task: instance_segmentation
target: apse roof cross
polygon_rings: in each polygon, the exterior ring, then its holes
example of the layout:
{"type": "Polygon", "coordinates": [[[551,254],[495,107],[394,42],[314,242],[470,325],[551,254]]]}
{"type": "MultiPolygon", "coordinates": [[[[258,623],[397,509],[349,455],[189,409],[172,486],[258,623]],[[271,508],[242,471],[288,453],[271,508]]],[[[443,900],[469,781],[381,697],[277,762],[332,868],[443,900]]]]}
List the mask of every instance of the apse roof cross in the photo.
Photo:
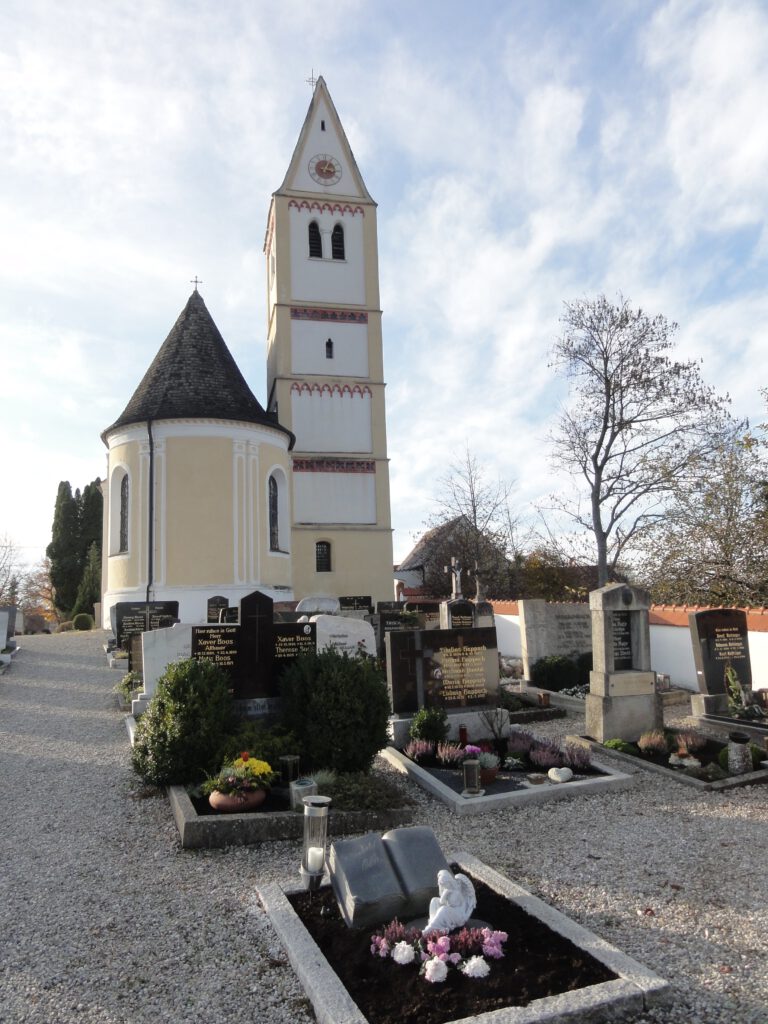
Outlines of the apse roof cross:
{"type": "Polygon", "coordinates": [[[309,84],[313,91],[317,82],[319,77],[314,76],[314,69],[312,69],[311,73],[309,78],[305,80],[307,84],[309,84]]]}
{"type": "Polygon", "coordinates": [[[201,279],[198,279],[196,275],[195,278],[190,280],[190,283],[193,283],[195,292],[199,291],[198,290],[198,285],[202,283],[203,283],[201,279]]]}

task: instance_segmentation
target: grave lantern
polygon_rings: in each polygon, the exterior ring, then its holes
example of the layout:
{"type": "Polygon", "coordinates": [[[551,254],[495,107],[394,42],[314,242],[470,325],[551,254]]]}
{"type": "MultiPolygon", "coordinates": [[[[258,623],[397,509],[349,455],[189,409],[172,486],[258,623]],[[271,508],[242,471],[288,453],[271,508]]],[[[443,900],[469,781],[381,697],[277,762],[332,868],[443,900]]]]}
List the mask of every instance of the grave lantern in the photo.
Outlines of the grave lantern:
{"type": "Polygon", "coordinates": [[[321,883],[325,866],[328,814],[331,797],[313,795],[304,798],[304,821],[302,859],[300,872],[305,888],[311,891],[317,890],[321,883]]]}
{"type": "Polygon", "coordinates": [[[480,793],[481,789],[480,784],[480,761],[476,758],[468,758],[463,761],[462,766],[464,786],[465,793],[472,795],[476,795],[480,793]]]}

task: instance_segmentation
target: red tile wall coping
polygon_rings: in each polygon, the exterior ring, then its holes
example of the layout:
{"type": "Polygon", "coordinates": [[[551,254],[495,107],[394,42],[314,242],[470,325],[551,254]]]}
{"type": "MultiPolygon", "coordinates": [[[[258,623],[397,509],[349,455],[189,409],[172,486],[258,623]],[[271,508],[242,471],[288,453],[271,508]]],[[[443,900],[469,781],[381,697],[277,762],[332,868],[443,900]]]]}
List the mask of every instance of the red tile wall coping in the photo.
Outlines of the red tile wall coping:
{"type": "MultiPolygon", "coordinates": [[[[652,605],[649,614],[650,625],[662,625],[678,627],[688,627],[688,613],[708,610],[709,606],[678,606],[652,605]]],[[[768,632],[768,608],[746,608],[748,630],[752,632],[768,632]]],[[[517,601],[491,601],[495,613],[502,615],[519,615],[519,606],[517,601]]]]}

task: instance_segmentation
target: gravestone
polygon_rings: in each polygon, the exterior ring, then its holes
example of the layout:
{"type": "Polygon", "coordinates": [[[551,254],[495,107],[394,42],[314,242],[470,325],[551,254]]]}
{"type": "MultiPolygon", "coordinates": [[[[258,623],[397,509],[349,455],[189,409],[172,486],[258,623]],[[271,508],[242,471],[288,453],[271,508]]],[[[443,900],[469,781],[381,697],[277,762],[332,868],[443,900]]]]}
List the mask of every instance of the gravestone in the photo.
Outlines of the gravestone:
{"type": "Polygon", "coordinates": [[[407,601],[403,609],[408,612],[415,612],[418,617],[418,627],[423,630],[440,629],[440,603],[436,601],[420,601],[407,601]]]}
{"type": "Polygon", "coordinates": [[[372,625],[375,634],[378,658],[384,660],[386,656],[385,643],[386,635],[393,630],[400,630],[404,628],[410,628],[410,624],[406,627],[401,611],[380,611],[374,615],[368,616],[367,620],[372,625]]]}
{"type": "Polygon", "coordinates": [[[273,627],[274,647],[273,676],[278,679],[287,666],[291,664],[303,654],[312,653],[317,649],[316,638],[316,623],[275,623],[273,627]]]}
{"type": "Polygon", "coordinates": [[[300,615],[305,615],[310,616],[322,614],[331,615],[338,615],[340,608],[339,601],[336,597],[318,596],[308,596],[300,600],[296,606],[296,612],[300,615]]]}
{"type": "Polygon", "coordinates": [[[427,707],[458,708],[496,703],[499,691],[498,652],[495,628],[460,630],[413,630],[389,632],[385,640],[387,659],[387,679],[393,714],[405,714],[427,707]]]}
{"type": "Polygon", "coordinates": [[[114,606],[114,628],[117,646],[129,651],[129,672],[133,668],[130,655],[131,647],[130,636],[170,626],[178,617],[178,609],[179,605],[177,601],[152,601],[150,602],[117,602],[114,606]]]}
{"type": "Polygon", "coordinates": [[[222,621],[226,621],[222,616],[221,612],[226,612],[229,608],[229,599],[223,596],[217,595],[208,599],[207,604],[207,612],[206,621],[209,623],[218,623],[222,621]]]}
{"type": "Polygon", "coordinates": [[[600,742],[615,738],[633,741],[646,731],[663,727],[663,713],[661,699],[656,692],[655,672],[651,671],[649,614],[650,596],[647,591],[614,582],[590,594],[593,644],[593,669],[590,675],[590,691],[586,699],[586,727],[588,735],[600,742]]]}
{"type": "Polygon", "coordinates": [[[456,598],[440,603],[440,630],[475,628],[475,605],[470,601],[463,598],[456,598]]]}
{"type": "Polygon", "coordinates": [[[377,652],[374,630],[370,623],[362,620],[342,616],[316,615],[312,620],[316,627],[316,642],[318,651],[331,648],[354,656],[361,652],[375,657],[377,652]]]}
{"type": "Polygon", "coordinates": [[[143,714],[156,690],[158,680],[172,662],[191,658],[192,630],[191,625],[177,624],[172,627],[146,632],[141,635],[143,671],[143,691],[134,702],[133,715],[143,714]]]}
{"type": "Polygon", "coordinates": [[[742,688],[751,691],[752,687],[752,677],[746,611],[722,608],[688,614],[699,691],[704,694],[715,695],[727,695],[726,668],[733,669],[742,688]]]}
{"type": "Polygon", "coordinates": [[[348,611],[361,611],[367,614],[372,614],[372,600],[370,595],[365,596],[341,596],[338,598],[339,604],[339,609],[342,614],[348,611]]]}
{"type": "Polygon", "coordinates": [[[550,603],[542,599],[525,599],[518,602],[524,679],[530,680],[532,666],[543,657],[552,656],[574,657],[592,651],[592,618],[589,604],[574,603],[550,603]]]}
{"type": "Polygon", "coordinates": [[[390,921],[396,916],[401,922],[426,914],[430,900],[438,894],[437,873],[449,867],[432,830],[422,825],[391,830],[382,836],[372,833],[359,838],[338,840],[331,844],[328,861],[331,884],[342,916],[348,927],[359,929],[368,928],[390,921]]]}
{"type": "Polygon", "coordinates": [[[17,609],[16,605],[2,605],[0,608],[0,649],[9,646],[14,646],[15,642],[14,638],[16,633],[17,609]],[[2,624],[5,618],[5,625],[2,624]]]}

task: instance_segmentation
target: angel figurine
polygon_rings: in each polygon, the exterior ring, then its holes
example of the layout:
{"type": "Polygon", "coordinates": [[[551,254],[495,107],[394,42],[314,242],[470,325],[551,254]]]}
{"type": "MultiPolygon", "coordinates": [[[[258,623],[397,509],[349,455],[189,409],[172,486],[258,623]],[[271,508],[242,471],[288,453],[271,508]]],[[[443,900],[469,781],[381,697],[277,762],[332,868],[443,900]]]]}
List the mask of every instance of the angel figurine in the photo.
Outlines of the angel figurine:
{"type": "Polygon", "coordinates": [[[429,907],[429,919],[421,934],[425,936],[435,931],[448,932],[463,926],[470,917],[476,906],[476,898],[473,885],[467,876],[463,874],[453,875],[449,870],[443,869],[438,872],[437,878],[439,895],[431,899],[429,907]]]}

